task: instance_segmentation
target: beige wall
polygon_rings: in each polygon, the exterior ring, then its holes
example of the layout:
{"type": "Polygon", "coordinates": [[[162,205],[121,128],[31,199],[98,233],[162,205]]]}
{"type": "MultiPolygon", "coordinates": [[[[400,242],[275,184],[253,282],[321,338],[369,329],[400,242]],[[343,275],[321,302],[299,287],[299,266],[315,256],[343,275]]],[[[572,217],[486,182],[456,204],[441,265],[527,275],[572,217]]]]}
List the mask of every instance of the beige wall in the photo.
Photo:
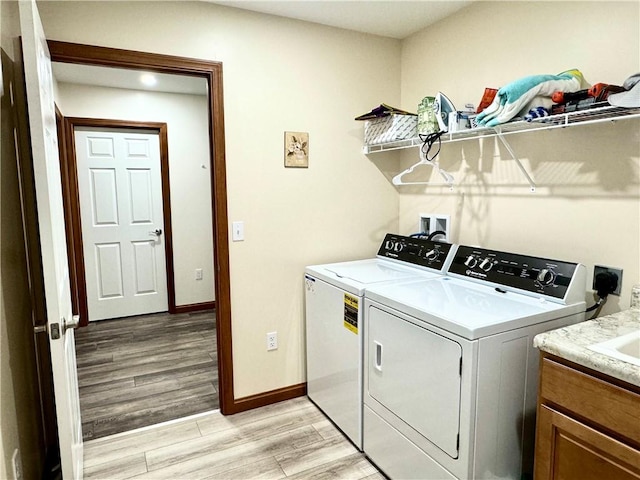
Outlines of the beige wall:
{"type": "Polygon", "coordinates": [[[173,239],[176,304],[180,306],[214,301],[212,217],[211,212],[211,195],[209,159],[208,114],[206,96],[139,91],[61,83],[58,87],[56,100],[61,111],[66,116],[115,119],[120,120],[163,122],[167,124],[173,239]],[[203,269],[203,280],[195,281],[195,271],[198,267],[203,269]]]}
{"type": "MultiPolygon", "coordinates": [[[[452,191],[439,187],[400,187],[400,232],[415,231],[420,213],[442,213],[451,215],[454,242],[478,245],[585,263],[590,287],[594,264],[624,268],[621,297],[610,296],[603,313],[614,312],[628,307],[631,287],[640,280],[640,120],[628,120],[614,123],[532,133],[509,137],[512,146],[539,186],[533,194],[505,149],[492,140],[463,142],[444,146],[439,158],[442,167],[452,172],[461,184],[452,191]]],[[[640,71],[640,4],[636,2],[478,2],[431,27],[404,40],[402,50],[402,107],[413,110],[422,97],[443,91],[459,109],[467,103],[478,104],[485,87],[499,87],[523,76],[541,73],[556,73],[573,68],[581,69],[589,85],[599,82],[620,84],[630,75],[640,71]]],[[[417,162],[416,149],[397,155],[403,166],[417,162]]],[[[426,167],[420,171],[421,180],[427,180],[431,171],[426,167]]],[[[587,300],[591,304],[594,298],[588,291],[587,300]]]]}
{"type": "Polygon", "coordinates": [[[20,449],[25,479],[35,479],[40,477],[43,460],[42,433],[39,422],[39,410],[30,299],[28,284],[19,195],[17,163],[13,137],[15,111],[11,103],[9,83],[13,80],[13,63],[17,54],[14,41],[19,28],[16,2],[1,1],[0,5],[1,25],[2,68],[4,88],[1,101],[0,204],[0,479],[13,479],[12,458],[15,449],[20,449]]]}
{"type": "Polygon", "coordinates": [[[352,119],[382,102],[397,104],[400,99],[400,42],[201,2],[40,2],[39,7],[47,37],[51,39],[223,61],[224,74],[225,122],[229,221],[245,221],[245,242],[230,243],[231,287],[235,397],[241,397],[305,382],[302,272],[305,265],[373,256],[384,232],[397,230],[398,195],[373,162],[361,154],[361,126],[352,119]],[[283,131],[304,131],[310,134],[310,166],[307,170],[283,168],[283,131]],[[266,352],[266,332],[278,331],[279,350],[266,352]]]}
{"type": "Polygon", "coordinates": [[[604,312],[625,308],[631,284],[638,282],[639,201],[637,120],[563,131],[543,132],[512,138],[512,144],[540,187],[532,195],[513,163],[492,140],[444,146],[440,161],[464,181],[453,192],[437,187],[401,187],[399,196],[387,179],[412,162],[416,152],[363,156],[360,152],[362,128],[352,118],[383,101],[412,109],[423,96],[442,90],[458,105],[478,102],[485,86],[499,86],[531,73],[556,73],[576,66],[584,72],[586,81],[619,83],[638,69],[638,3],[607,3],[607,23],[593,4],[534,2],[480,2],[401,42],[198,2],[161,3],[131,2],[41,2],[40,7],[47,36],[52,39],[218,60],[224,63],[225,115],[229,220],[245,220],[246,241],[230,244],[231,280],[236,398],[304,381],[302,268],[307,264],[372,256],[384,232],[398,230],[406,234],[415,230],[418,212],[450,213],[454,225],[454,241],[584,262],[591,272],[594,262],[625,269],[622,297],[612,297],[604,312]],[[310,131],[310,169],[284,169],[282,155],[283,131],[310,131]],[[277,352],[265,352],[265,332],[278,330],[280,347],[277,352]],[[552,34],[541,30],[558,25],[552,34]]]}

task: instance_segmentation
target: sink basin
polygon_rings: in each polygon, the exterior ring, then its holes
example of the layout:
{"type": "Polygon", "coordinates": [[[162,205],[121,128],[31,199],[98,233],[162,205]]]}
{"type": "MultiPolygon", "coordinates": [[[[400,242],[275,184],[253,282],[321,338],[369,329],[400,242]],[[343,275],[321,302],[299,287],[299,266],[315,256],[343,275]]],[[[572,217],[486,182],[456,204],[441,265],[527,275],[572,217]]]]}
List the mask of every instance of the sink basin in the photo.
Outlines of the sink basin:
{"type": "Polygon", "coordinates": [[[591,350],[625,362],[640,366],[640,330],[606,341],[587,347],[591,350]]]}

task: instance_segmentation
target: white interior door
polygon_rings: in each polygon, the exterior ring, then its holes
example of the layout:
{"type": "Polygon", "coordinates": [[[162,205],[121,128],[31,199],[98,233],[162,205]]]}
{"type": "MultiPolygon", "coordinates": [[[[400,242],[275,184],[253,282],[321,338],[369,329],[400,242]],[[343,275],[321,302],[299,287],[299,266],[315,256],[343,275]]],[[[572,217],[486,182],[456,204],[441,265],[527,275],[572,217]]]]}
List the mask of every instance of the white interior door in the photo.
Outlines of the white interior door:
{"type": "Polygon", "coordinates": [[[75,352],[74,329],[69,327],[73,324],[72,312],[61,181],[58,152],[52,77],[50,57],[36,5],[34,0],[21,0],[19,5],[25,76],[39,228],[47,312],[47,323],[50,347],[62,472],[65,479],[82,479],[83,456],[81,422],[75,352]]]}
{"type": "Polygon", "coordinates": [[[163,214],[162,179],[161,175],[159,134],[149,131],[78,127],[75,131],[75,141],[88,305],[89,321],[167,311],[168,305],[163,214]]]}

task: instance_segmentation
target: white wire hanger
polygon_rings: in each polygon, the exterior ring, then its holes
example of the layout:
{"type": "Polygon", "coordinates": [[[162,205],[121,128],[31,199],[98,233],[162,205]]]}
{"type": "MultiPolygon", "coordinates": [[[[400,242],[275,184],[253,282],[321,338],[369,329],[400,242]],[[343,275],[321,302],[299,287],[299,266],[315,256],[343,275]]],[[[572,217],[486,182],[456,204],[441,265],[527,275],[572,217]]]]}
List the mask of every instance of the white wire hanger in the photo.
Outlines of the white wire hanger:
{"type": "Polygon", "coordinates": [[[443,132],[438,132],[433,134],[419,136],[424,141],[419,150],[420,161],[410,167],[397,175],[392,180],[393,185],[442,185],[441,183],[420,181],[408,182],[403,181],[402,177],[414,171],[419,165],[428,165],[434,168],[437,173],[442,177],[446,185],[453,189],[453,185],[455,180],[452,175],[440,167],[437,158],[440,151],[440,137],[443,132]],[[433,156],[431,156],[431,149],[437,140],[438,146],[437,150],[433,156]]]}

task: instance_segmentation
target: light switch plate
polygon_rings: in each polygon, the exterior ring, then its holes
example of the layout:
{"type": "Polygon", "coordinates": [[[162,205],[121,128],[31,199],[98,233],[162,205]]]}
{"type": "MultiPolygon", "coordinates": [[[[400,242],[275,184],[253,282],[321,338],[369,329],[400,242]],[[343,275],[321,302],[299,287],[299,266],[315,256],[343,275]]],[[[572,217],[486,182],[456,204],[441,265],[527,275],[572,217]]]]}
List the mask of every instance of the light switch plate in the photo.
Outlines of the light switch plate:
{"type": "Polygon", "coordinates": [[[235,242],[240,241],[244,241],[244,222],[242,221],[236,221],[232,223],[232,240],[235,242]]]}

